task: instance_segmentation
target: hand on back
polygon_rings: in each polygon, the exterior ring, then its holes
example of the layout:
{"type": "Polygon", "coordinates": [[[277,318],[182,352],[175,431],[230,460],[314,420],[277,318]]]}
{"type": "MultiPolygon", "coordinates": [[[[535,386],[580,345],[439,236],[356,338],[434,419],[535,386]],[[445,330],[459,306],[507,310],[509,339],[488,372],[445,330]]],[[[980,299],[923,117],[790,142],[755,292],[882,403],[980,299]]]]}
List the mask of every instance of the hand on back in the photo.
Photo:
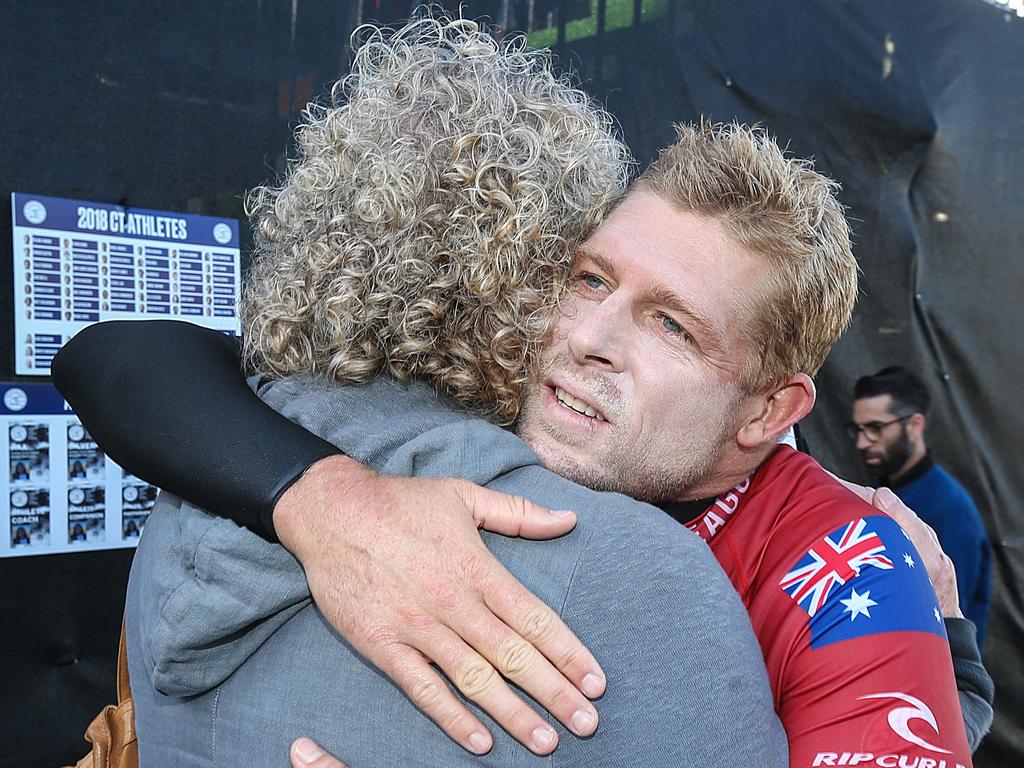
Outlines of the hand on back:
{"type": "Polygon", "coordinates": [[[518,685],[574,733],[585,737],[597,728],[597,712],[587,698],[602,695],[606,679],[596,661],[552,609],[528,592],[489,552],[479,536],[478,528],[512,536],[540,539],[563,535],[576,524],[573,513],[553,513],[520,498],[496,493],[461,480],[425,478],[413,479],[381,476],[340,455],[318,461],[282,497],[274,511],[274,524],[282,543],[302,562],[313,598],[325,617],[360,653],[394,681],[410,699],[459,744],[478,755],[491,749],[493,739],[481,723],[458,699],[431,664],[436,664],[460,691],[488,713],[515,738],[537,754],[547,754],[557,746],[557,732],[514,693],[503,677],[518,685]]]}
{"type": "Polygon", "coordinates": [[[943,618],[963,618],[959,603],[955,569],[951,559],[943,551],[934,530],[925,523],[888,488],[871,488],[859,485],[837,478],[843,485],[873,506],[889,515],[903,528],[921,556],[936,593],[943,618]]]}

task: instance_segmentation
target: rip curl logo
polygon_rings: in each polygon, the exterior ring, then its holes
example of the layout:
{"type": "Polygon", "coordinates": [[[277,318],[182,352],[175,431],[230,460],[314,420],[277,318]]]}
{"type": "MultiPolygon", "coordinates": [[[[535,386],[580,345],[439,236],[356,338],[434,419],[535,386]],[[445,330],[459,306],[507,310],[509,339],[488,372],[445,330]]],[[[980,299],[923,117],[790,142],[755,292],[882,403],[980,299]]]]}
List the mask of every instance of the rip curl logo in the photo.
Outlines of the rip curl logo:
{"type": "Polygon", "coordinates": [[[934,730],[935,734],[939,735],[939,729],[935,718],[929,707],[920,700],[905,693],[893,692],[885,692],[858,697],[858,700],[883,699],[895,699],[910,705],[905,707],[898,706],[890,710],[887,718],[890,728],[901,738],[913,745],[941,754],[952,754],[951,751],[934,745],[917,735],[911,730],[910,723],[915,720],[922,720],[934,730]]]}
{"type": "MultiPolygon", "coordinates": [[[[919,754],[908,754],[900,752],[839,751],[833,752],[818,752],[810,763],[810,768],[817,768],[826,766],[894,768],[968,768],[954,758],[932,757],[919,754]]],[[[920,736],[911,729],[911,724],[917,720],[922,720],[932,728],[937,738],[940,734],[936,718],[928,706],[915,697],[899,692],[882,692],[858,697],[858,700],[893,699],[908,706],[894,706],[887,714],[887,725],[897,736],[908,744],[941,755],[952,755],[951,751],[935,745],[920,736]]]]}

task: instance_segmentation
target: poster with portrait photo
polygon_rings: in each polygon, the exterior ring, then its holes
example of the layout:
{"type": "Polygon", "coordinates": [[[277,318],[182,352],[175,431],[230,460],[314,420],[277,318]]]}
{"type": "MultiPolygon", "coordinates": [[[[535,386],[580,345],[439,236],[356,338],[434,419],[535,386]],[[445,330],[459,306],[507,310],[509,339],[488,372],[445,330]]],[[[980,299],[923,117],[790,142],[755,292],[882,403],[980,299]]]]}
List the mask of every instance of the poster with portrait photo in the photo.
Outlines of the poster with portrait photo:
{"type": "Polygon", "coordinates": [[[8,424],[8,436],[10,481],[12,485],[48,485],[50,480],[49,439],[49,425],[44,422],[23,422],[19,421],[8,424]]]}
{"type": "Polygon", "coordinates": [[[86,483],[94,484],[103,482],[105,471],[104,455],[85,427],[79,423],[72,423],[67,426],[67,457],[68,481],[72,484],[86,483]]]}
{"type": "Polygon", "coordinates": [[[101,486],[75,486],[68,489],[68,543],[74,544],[103,543],[105,530],[105,489],[101,486]]]}
{"type": "Polygon", "coordinates": [[[50,542],[50,494],[48,489],[28,488],[13,489],[10,493],[10,540],[12,549],[29,548],[47,548],[50,542]]]}
{"type": "Polygon", "coordinates": [[[122,470],[123,474],[122,485],[122,521],[121,530],[122,540],[126,541],[139,538],[159,492],[158,488],[122,470]]]}

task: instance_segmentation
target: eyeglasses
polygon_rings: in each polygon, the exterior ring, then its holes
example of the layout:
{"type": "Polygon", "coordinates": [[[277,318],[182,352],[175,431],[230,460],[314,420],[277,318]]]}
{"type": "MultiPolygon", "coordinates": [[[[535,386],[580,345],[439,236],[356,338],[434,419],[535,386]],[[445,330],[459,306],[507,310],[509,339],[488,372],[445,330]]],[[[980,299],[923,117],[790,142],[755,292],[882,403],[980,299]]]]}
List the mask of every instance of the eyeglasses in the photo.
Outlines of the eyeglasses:
{"type": "Polygon", "coordinates": [[[860,425],[855,422],[849,422],[846,426],[846,430],[851,440],[856,441],[860,433],[863,433],[867,440],[871,442],[877,441],[881,436],[881,430],[888,426],[911,418],[915,414],[910,414],[885,422],[871,422],[867,424],[860,425]]]}

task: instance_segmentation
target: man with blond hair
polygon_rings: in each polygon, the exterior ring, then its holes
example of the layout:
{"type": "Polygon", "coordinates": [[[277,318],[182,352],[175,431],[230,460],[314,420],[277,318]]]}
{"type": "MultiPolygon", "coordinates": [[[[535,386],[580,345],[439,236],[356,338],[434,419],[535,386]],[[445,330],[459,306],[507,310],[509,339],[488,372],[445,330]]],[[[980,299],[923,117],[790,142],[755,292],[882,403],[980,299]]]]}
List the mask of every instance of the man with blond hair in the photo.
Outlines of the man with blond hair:
{"type": "MultiPolygon", "coordinates": [[[[633,590],[664,586],[672,556],[658,546],[675,542],[640,511],[626,519],[588,511],[605,497],[562,484],[535,463],[584,485],[653,501],[707,541],[750,613],[788,740],[791,765],[888,765],[941,755],[948,765],[970,763],[939,606],[914,549],[895,523],[849,493],[809,458],[777,443],[814,405],[813,375],[848,321],[856,289],[856,266],[834,184],[784,153],[761,131],[728,125],[680,128],[678,140],[634,185],[575,254],[557,317],[526,390],[515,430],[534,453],[503,431],[455,411],[423,389],[377,376],[404,347],[389,348],[361,388],[291,376],[261,387],[260,396],[281,413],[330,440],[352,458],[331,465],[347,474],[348,504],[388,494],[394,505],[408,507],[409,485],[397,496],[395,480],[373,473],[453,474],[551,506],[569,492],[580,523],[574,535],[543,546],[492,537],[486,541],[500,559],[591,643],[619,664],[623,629],[650,654],[667,643],[683,642],[661,669],[667,677],[693,653],[706,660],[704,676],[684,693],[691,705],[669,704],[678,734],[627,713],[659,687],[619,666],[602,711],[602,727],[589,743],[571,742],[549,759],[570,764],[713,761],[715,738],[724,766],[746,761],[735,725],[757,716],[747,710],[703,725],[692,701],[705,686],[722,684],[721,672],[744,660],[685,620],[686,604],[664,602],[667,617],[630,614],[643,628],[620,626],[633,590]],[[594,614],[592,597],[606,593],[608,615],[594,614]],[[598,543],[613,548],[594,560],[598,543]]],[[[220,724],[218,747],[238,750],[270,721],[261,697],[296,686],[318,702],[331,697],[318,666],[340,663],[352,674],[358,659],[315,619],[300,567],[273,545],[183,505],[173,526],[160,514],[162,537],[180,537],[139,553],[153,604],[166,574],[152,551],[198,553],[195,541],[214,541],[227,566],[205,554],[202,581],[187,604],[200,617],[230,603],[233,627],[201,622],[158,646],[163,657],[146,660],[183,688],[199,679],[227,681],[189,704],[193,709],[230,707],[236,718],[220,724]],[[254,697],[251,707],[239,707],[243,684],[254,697]]],[[[424,721],[395,707],[395,688],[375,686],[372,699],[357,699],[411,742],[436,749],[424,757],[388,743],[392,761],[458,759],[423,731],[424,721]]],[[[274,516],[278,534],[303,565],[315,595],[322,576],[309,568],[338,539],[313,522],[274,516]]],[[[365,766],[386,736],[349,712],[344,718],[310,724],[365,766]]],[[[476,662],[450,673],[464,693],[500,711],[506,706],[488,669],[476,662]]],[[[480,411],[488,395],[456,383],[442,388],[462,408],[480,411]]],[[[514,675],[540,663],[521,643],[505,662],[514,675]]],[[[440,629],[429,614],[408,610],[403,623],[426,634],[440,629]]],[[[456,560],[468,578],[486,578],[489,568],[477,557],[456,560]]],[[[451,636],[430,660],[447,669],[460,646],[451,636]]],[[[401,273],[405,260],[388,273],[397,296],[419,284],[401,273]]],[[[559,631],[550,614],[541,612],[528,639],[559,631]]],[[[332,623],[358,639],[361,624],[335,612],[332,623]]],[[[445,369],[426,349],[417,378],[445,369]]],[[[490,760],[528,759],[501,742],[490,760]]],[[[369,562],[382,554],[378,542],[362,547],[357,559],[369,562]]],[[[481,340],[438,339],[463,353],[481,340]]],[[[316,487],[303,480],[288,491],[295,497],[316,487]]],[[[446,589],[434,601],[451,605],[458,597],[446,589]]],[[[586,679],[587,661],[565,676],[586,679]]],[[[346,363],[359,369],[357,348],[346,353],[346,363]]],[[[465,631],[472,644],[487,645],[488,638],[465,631]]],[[[309,338],[324,340],[313,316],[309,338]]],[[[574,714],[558,717],[579,734],[574,714]]],[[[358,591],[357,578],[333,587],[358,591]]],[[[430,697],[443,701],[442,689],[429,684],[430,697]]],[[[433,502],[439,486],[422,481],[433,502]]],[[[693,589],[693,607],[709,598],[693,589]]],[[[461,719],[475,735],[479,719],[461,719]]],[[[145,600],[137,584],[129,603],[145,600]]],[[[491,376],[496,360],[478,371],[491,376]]],[[[402,328],[401,312],[387,320],[402,328]]],[[[329,342],[324,359],[337,360],[329,342]]],[[[679,601],[671,589],[660,599],[679,601]]]]}

